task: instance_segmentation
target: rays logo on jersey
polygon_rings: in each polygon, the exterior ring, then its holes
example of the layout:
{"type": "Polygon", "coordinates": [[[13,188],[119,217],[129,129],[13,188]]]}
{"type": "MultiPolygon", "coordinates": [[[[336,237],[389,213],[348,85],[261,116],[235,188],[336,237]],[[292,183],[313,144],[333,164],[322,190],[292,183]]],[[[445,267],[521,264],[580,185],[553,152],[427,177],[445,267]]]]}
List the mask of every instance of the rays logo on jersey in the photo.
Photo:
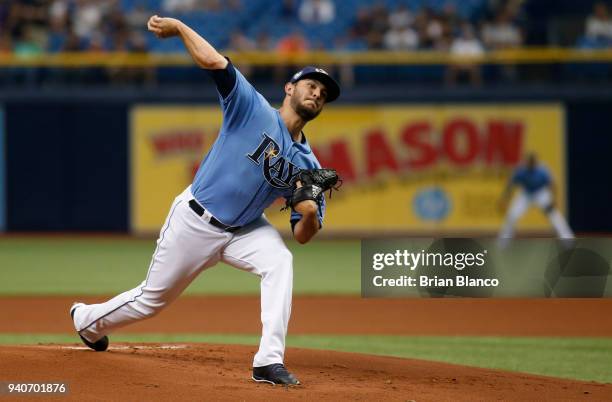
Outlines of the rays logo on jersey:
{"type": "Polygon", "coordinates": [[[262,140],[256,149],[251,153],[246,155],[251,161],[258,165],[261,165],[261,160],[263,156],[263,173],[267,182],[274,187],[279,188],[287,188],[291,186],[295,177],[300,170],[300,168],[288,161],[282,156],[280,156],[280,147],[275,141],[264,132],[262,140]]]}

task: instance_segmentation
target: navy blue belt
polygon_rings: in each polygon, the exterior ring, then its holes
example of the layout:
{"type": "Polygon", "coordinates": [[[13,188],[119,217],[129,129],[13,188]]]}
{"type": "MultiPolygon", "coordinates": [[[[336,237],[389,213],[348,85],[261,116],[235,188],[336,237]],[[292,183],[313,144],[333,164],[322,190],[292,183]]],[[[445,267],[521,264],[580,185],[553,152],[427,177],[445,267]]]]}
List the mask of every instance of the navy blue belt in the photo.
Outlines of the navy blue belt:
{"type": "MultiPolygon", "coordinates": [[[[232,233],[237,231],[241,229],[241,226],[229,226],[222,223],[215,218],[216,217],[211,216],[209,223],[214,226],[228,232],[232,233]]],[[[194,198],[188,202],[190,207],[198,216],[202,217],[205,211],[205,210],[194,198]]]]}

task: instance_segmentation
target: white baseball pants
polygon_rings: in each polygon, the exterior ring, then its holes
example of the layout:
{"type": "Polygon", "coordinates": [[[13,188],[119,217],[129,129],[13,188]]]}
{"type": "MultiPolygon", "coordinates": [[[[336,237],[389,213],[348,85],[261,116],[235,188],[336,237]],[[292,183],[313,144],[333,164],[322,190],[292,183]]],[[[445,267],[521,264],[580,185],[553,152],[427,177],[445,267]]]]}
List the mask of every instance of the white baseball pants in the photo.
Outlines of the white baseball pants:
{"type": "Polygon", "coordinates": [[[548,209],[551,205],[552,201],[552,194],[548,188],[544,188],[531,195],[527,194],[526,192],[522,191],[513,199],[505,219],[505,222],[499,234],[499,239],[502,243],[513,237],[515,224],[521,216],[525,213],[527,209],[532,203],[538,206],[547,216],[555,230],[559,238],[564,239],[573,239],[574,235],[572,231],[564,218],[556,208],[548,209]]]}
{"type": "Polygon", "coordinates": [[[123,293],[104,303],[83,306],[75,311],[74,324],[77,331],[88,340],[93,342],[128,324],[154,316],[176,299],[193,280],[204,270],[222,261],[232,266],[261,276],[261,311],[262,335],[259,349],[254,358],[253,367],[283,362],[287,329],[290,316],[293,278],[292,256],[276,229],[263,217],[234,233],[229,233],[208,223],[211,216],[207,210],[201,218],[189,207],[188,202],[194,198],[189,187],[174,200],[161,232],[146,278],[138,287],[123,293]]]}

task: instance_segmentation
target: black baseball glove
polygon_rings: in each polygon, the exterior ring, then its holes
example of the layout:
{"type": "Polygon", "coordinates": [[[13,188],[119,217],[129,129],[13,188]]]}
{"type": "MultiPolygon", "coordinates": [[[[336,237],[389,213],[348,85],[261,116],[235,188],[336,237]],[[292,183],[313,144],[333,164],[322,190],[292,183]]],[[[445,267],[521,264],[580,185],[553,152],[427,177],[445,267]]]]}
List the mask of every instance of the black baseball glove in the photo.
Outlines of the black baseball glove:
{"type": "Polygon", "coordinates": [[[299,172],[296,177],[295,181],[300,181],[302,186],[298,188],[294,185],[293,194],[287,200],[285,208],[293,208],[300,202],[307,200],[315,201],[319,206],[322,201],[324,192],[330,190],[330,196],[333,189],[338,190],[342,182],[335,169],[306,169],[299,172]]]}

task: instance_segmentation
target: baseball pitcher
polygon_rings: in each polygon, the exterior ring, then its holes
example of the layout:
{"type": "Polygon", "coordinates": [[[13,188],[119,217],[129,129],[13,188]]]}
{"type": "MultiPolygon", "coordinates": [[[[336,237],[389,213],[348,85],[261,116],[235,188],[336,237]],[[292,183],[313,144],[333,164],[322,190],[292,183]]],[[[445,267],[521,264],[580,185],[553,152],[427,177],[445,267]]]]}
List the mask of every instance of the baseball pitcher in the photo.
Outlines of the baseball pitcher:
{"type": "Polygon", "coordinates": [[[291,212],[290,221],[294,237],[299,243],[307,243],[321,229],[325,211],[324,191],[333,189],[339,179],[334,170],[321,168],[302,130],[307,122],[317,117],[326,103],[334,101],[341,93],[338,84],[321,68],[307,67],[296,73],[284,87],[285,97],[279,110],[274,109],[227,58],[218,53],[208,42],[189,27],[177,19],[154,16],[148,20],[148,29],[160,38],[179,36],[196,64],[207,72],[215,82],[223,115],[223,122],[217,139],[201,164],[191,185],[175,198],[161,231],[145,280],[138,286],[104,303],[90,305],[75,303],[70,310],[74,326],[83,342],[94,350],[102,351],[108,348],[108,334],[126,325],[154,316],[176,299],[202,271],[222,261],[232,266],[258,275],[261,279],[261,311],[262,333],[259,349],[253,360],[253,380],[275,384],[299,385],[299,381],[284,366],[285,339],[290,316],[293,278],[292,256],[276,229],[266,219],[262,211],[280,197],[284,197],[291,212]]]}

